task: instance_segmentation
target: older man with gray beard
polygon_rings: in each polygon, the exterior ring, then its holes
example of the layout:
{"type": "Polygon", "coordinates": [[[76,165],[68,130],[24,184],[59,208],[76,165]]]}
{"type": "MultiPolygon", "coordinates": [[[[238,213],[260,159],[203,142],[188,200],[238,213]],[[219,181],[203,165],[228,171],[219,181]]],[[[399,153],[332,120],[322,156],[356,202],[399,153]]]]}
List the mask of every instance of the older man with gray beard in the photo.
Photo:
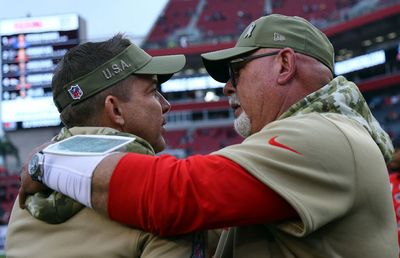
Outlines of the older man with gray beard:
{"type": "MultiPolygon", "coordinates": [[[[153,157],[137,154],[116,154],[105,157],[95,169],[81,169],[86,176],[93,176],[90,183],[79,185],[64,181],[55,186],[52,182],[68,175],[68,171],[50,165],[59,163],[58,157],[46,157],[47,167],[43,172],[45,185],[57,189],[72,185],[81,191],[92,187],[91,201],[94,209],[114,220],[139,227],[163,235],[175,235],[201,229],[234,226],[222,235],[216,257],[298,257],[307,258],[312,257],[393,258],[398,257],[396,225],[386,164],[391,159],[393,148],[389,138],[374,118],[357,86],[341,76],[334,78],[334,52],[332,44],[324,34],[304,19],[274,14],[257,19],[244,30],[235,47],[202,55],[206,69],[215,80],[226,83],[224,93],[231,98],[231,105],[237,117],[234,128],[246,138],[242,143],[224,148],[209,155],[195,156],[180,160],[168,155],[153,157]]],[[[24,172],[24,191],[32,192],[36,186],[24,172]]],[[[78,198],[80,202],[87,203],[86,198],[78,198]]]]}

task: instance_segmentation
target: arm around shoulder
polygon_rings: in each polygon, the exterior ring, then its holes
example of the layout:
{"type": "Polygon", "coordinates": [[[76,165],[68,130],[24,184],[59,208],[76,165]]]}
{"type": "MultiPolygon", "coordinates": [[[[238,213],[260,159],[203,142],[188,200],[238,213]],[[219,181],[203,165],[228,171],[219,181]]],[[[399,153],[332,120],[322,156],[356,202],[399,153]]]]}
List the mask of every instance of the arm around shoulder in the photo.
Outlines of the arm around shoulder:
{"type": "Polygon", "coordinates": [[[93,208],[100,213],[108,217],[108,205],[109,185],[114,171],[118,163],[125,154],[123,153],[118,153],[114,154],[108,156],[101,161],[96,168],[93,175],[92,182],[92,187],[91,200],[93,208]]]}

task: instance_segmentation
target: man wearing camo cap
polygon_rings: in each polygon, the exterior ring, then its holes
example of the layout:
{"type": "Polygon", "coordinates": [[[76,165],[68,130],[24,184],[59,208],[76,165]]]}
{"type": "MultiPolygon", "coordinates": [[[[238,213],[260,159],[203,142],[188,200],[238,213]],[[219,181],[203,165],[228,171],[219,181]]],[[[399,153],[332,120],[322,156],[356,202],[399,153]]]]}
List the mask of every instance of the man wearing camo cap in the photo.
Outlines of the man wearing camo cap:
{"type": "MultiPolygon", "coordinates": [[[[89,42],[74,48],[66,54],[56,69],[52,82],[54,101],[60,113],[61,119],[66,127],[55,137],[56,141],[75,135],[88,134],[95,134],[134,137],[134,141],[126,146],[126,151],[150,155],[154,155],[165,148],[165,142],[162,135],[166,121],[165,114],[171,106],[157,90],[158,84],[165,82],[176,72],[182,69],[185,64],[185,56],[177,55],[152,57],[119,34],[109,40],[96,43],[89,42]]],[[[201,232],[169,239],[161,238],[154,235],[113,222],[58,192],[41,192],[28,197],[24,203],[26,210],[18,208],[18,199],[13,209],[8,229],[6,249],[7,257],[53,258],[94,257],[183,257],[206,257],[206,236],[201,232]]]]}
{"type": "MultiPolygon", "coordinates": [[[[190,157],[182,160],[169,156],[153,157],[136,154],[116,154],[104,158],[95,170],[82,169],[82,173],[93,176],[92,183],[80,188],[93,187],[91,198],[94,209],[116,220],[168,236],[205,228],[232,226],[221,238],[215,257],[350,257],[355,258],[398,257],[396,225],[386,165],[391,159],[393,148],[390,140],[373,116],[356,85],[341,76],[334,78],[334,50],[327,37],[310,23],[301,18],[270,14],[253,22],[243,31],[235,47],[201,55],[206,69],[215,80],[226,83],[224,90],[236,115],[235,128],[245,139],[242,143],[224,148],[209,155],[190,157]],[[108,197],[108,205],[99,201],[108,197]]],[[[57,190],[73,184],[64,181],[60,187],[51,182],[69,173],[54,167],[48,167],[42,171],[47,179],[41,182],[57,190]]],[[[24,171],[24,191],[31,192],[35,186],[24,171]]],[[[59,163],[57,157],[48,157],[52,162],[59,163]]],[[[89,202],[84,198],[76,198],[82,203],[89,202]]]]}

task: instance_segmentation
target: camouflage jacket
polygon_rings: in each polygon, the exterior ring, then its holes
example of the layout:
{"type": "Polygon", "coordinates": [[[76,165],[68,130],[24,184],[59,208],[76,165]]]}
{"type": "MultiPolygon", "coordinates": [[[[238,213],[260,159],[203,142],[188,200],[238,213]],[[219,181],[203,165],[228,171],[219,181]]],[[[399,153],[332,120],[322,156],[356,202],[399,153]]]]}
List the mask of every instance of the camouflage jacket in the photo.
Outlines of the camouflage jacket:
{"type": "MultiPolygon", "coordinates": [[[[62,223],[72,217],[81,210],[84,206],[72,199],[56,191],[50,190],[46,192],[37,193],[28,197],[25,202],[27,211],[34,217],[45,222],[52,224],[57,224],[62,223]]],[[[101,127],[74,127],[69,129],[63,128],[58,135],[53,138],[53,141],[59,141],[74,135],[90,134],[105,135],[116,135],[123,136],[134,137],[137,139],[126,146],[125,150],[127,152],[132,152],[150,155],[155,155],[154,151],[149,143],[137,136],[127,133],[123,133],[111,128],[101,127]]]]}
{"type": "Polygon", "coordinates": [[[378,122],[372,114],[364,98],[358,88],[354,83],[348,81],[342,76],[338,76],[329,83],[317,91],[314,92],[290,107],[286,112],[279,117],[279,119],[316,112],[319,113],[335,113],[342,114],[355,121],[361,124],[369,133],[379,147],[387,163],[392,159],[393,151],[393,146],[389,136],[381,127],[378,122]]]}

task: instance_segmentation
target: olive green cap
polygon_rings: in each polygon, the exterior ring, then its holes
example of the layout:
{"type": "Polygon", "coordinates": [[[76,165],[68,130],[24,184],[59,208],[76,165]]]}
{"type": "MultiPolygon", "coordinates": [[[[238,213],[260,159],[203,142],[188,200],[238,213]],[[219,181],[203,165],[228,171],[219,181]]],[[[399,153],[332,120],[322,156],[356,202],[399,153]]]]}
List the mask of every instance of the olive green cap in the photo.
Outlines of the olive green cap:
{"type": "Polygon", "coordinates": [[[67,106],[71,104],[74,105],[83,101],[102,91],[120,81],[125,79],[132,74],[140,74],[157,75],[159,83],[163,83],[171,78],[173,74],[179,71],[184,67],[186,60],[184,55],[172,55],[152,57],[136,45],[132,44],[117,55],[94,70],[70,82],[64,86],[62,91],[57,95],[53,99],[56,106],[60,112],[67,106]]]}
{"type": "Polygon", "coordinates": [[[295,16],[287,16],[276,14],[266,16],[262,17],[252,22],[244,31],[233,48],[226,49],[207,53],[201,55],[203,60],[204,65],[211,77],[220,82],[227,82],[229,79],[228,63],[235,58],[262,48],[291,48],[296,52],[310,56],[318,60],[328,67],[333,75],[334,69],[334,50],[332,45],[326,35],[305,19],[295,16]]]}

